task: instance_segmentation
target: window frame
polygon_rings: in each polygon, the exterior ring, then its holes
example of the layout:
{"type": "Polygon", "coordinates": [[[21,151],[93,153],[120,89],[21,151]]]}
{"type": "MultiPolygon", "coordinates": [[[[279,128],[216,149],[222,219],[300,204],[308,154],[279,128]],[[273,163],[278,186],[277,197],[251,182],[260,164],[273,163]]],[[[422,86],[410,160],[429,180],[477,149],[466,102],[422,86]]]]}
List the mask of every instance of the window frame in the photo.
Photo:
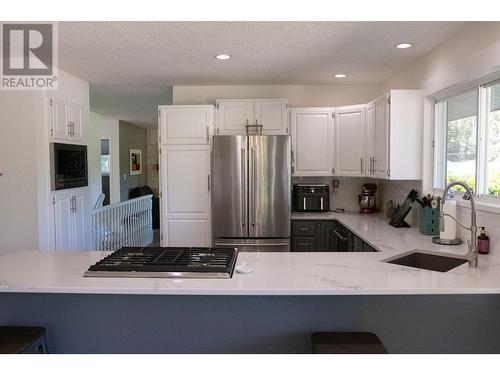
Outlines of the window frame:
{"type": "Polygon", "coordinates": [[[467,86],[453,92],[448,91],[446,96],[439,97],[435,96],[434,105],[434,109],[433,152],[433,189],[440,191],[445,189],[447,178],[447,164],[446,159],[448,142],[447,135],[448,122],[447,113],[447,101],[452,98],[471,91],[476,91],[477,97],[477,112],[475,176],[475,185],[473,188],[476,196],[486,204],[491,204],[495,206],[500,205],[500,195],[490,195],[487,191],[487,182],[488,130],[489,108],[490,93],[488,88],[500,83],[500,79],[497,76],[495,79],[483,80],[467,86]]]}

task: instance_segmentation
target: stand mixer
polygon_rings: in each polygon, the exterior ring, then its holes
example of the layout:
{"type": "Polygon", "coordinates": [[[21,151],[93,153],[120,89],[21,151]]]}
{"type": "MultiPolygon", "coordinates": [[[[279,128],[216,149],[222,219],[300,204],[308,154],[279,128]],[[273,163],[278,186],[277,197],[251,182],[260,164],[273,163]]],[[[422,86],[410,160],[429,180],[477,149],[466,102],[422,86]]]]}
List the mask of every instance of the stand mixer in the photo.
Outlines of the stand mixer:
{"type": "Polygon", "coordinates": [[[358,195],[358,199],[360,208],[360,213],[374,213],[378,212],[376,205],[376,199],[377,185],[374,183],[365,183],[362,188],[362,193],[358,195]]]}

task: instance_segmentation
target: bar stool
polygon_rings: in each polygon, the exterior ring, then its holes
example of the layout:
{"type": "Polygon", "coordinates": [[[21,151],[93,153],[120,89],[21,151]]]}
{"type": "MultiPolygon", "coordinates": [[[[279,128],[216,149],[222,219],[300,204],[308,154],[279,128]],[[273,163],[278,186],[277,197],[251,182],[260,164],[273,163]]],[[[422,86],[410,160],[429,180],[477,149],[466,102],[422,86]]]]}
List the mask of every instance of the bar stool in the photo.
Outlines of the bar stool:
{"type": "Polygon", "coordinates": [[[315,354],[388,354],[384,346],[376,334],[368,332],[318,332],[312,334],[311,338],[312,342],[312,353],[315,354]]]}
{"type": "Polygon", "coordinates": [[[4,326],[0,326],[0,354],[48,354],[47,344],[46,339],[45,328],[41,327],[4,326]]]}

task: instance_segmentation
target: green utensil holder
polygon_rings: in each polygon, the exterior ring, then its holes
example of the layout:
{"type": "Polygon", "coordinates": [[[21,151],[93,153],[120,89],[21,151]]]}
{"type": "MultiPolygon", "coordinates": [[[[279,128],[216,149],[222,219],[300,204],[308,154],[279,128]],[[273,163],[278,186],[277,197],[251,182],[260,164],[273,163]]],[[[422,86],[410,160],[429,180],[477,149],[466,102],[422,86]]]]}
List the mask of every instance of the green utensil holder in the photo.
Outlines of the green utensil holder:
{"type": "Polygon", "coordinates": [[[434,209],[430,207],[426,206],[427,207],[421,207],[419,215],[419,230],[421,234],[428,235],[439,235],[439,208],[434,209]]]}

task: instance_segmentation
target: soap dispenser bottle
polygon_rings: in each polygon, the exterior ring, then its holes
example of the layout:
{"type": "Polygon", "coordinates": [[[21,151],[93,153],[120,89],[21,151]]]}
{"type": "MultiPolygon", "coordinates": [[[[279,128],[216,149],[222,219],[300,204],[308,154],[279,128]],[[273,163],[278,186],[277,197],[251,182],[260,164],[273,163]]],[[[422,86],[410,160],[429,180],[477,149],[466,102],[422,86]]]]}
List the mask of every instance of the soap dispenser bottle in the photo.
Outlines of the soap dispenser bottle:
{"type": "Polygon", "coordinates": [[[481,231],[479,236],[477,238],[477,244],[478,252],[481,254],[488,254],[489,252],[489,238],[485,230],[485,227],[481,227],[481,231]]]}

